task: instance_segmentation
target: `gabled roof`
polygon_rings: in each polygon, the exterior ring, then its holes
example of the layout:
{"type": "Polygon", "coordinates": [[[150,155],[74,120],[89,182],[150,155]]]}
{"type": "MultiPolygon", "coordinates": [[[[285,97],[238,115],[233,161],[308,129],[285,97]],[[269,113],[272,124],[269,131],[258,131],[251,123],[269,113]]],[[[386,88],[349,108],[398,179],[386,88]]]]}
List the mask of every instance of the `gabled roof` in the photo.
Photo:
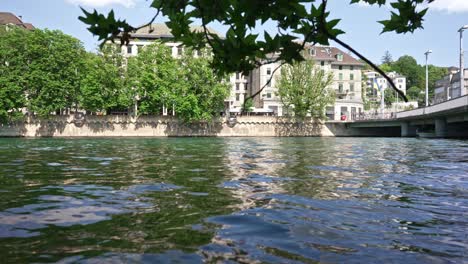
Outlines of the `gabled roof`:
{"type": "Polygon", "coordinates": [[[28,23],[23,23],[23,21],[15,15],[13,13],[7,12],[0,12],[0,25],[14,25],[19,26],[25,28],[29,30],[34,29],[34,27],[32,24],[28,23]]]}
{"type": "Polygon", "coordinates": [[[318,46],[306,45],[305,47],[307,54],[307,58],[311,58],[318,61],[331,61],[332,65],[346,65],[363,66],[364,64],[356,59],[350,55],[335,47],[325,46],[318,46]],[[311,49],[315,49],[315,56],[311,56],[308,52],[311,49]],[[341,61],[338,61],[338,55],[340,54],[343,56],[341,61]]]}
{"type": "Polygon", "coordinates": [[[18,17],[11,13],[7,12],[0,12],[0,24],[3,25],[11,24],[18,25],[22,25],[23,23],[18,17]]]}

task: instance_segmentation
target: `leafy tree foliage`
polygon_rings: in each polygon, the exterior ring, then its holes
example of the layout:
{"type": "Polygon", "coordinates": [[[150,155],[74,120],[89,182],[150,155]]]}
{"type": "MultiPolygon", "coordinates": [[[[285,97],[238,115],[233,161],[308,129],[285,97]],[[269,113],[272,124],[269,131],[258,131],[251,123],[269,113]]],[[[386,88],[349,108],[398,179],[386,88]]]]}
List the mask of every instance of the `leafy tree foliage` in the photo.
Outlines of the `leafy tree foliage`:
{"type": "Polygon", "coordinates": [[[252,111],[253,111],[254,106],[252,98],[247,98],[249,99],[245,100],[242,106],[242,112],[247,113],[251,112],[252,111]]]}
{"type": "Polygon", "coordinates": [[[124,66],[124,61],[118,47],[113,46],[105,46],[98,54],[88,53],[85,59],[84,73],[79,75],[83,76],[80,85],[80,107],[92,112],[98,112],[105,113],[111,110],[125,110],[130,107],[133,101],[129,90],[124,83],[126,72],[124,66]]]}
{"type": "Polygon", "coordinates": [[[401,57],[391,65],[391,69],[403,75],[407,78],[407,86],[411,87],[412,86],[416,86],[421,87],[424,82],[424,70],[417,62],[413,57],[406,55],[401,57]]]}
{"type": "Polygon", "coordinates": [[[176,59],[172,57],[170,48],[160,43],[155,43],[140,50],[138,56],[129,58],[128,65],[128,79],[127,84],[132,91],[133,97],[137,100],[140,114],[160,114],[164,107],[172,106],[176,100],[176,91],[180,91],[185,82],[180,65],[176,59]]]}
{"type": "Polygon", "coordinates": [[[0,122],[15,120],[22,115],[21,110],[26,104],[26,100],[24,87],[27,58],[23,52],[26,48],[27,31],[17,28],[13,28],[8,31],[4,30],[0,31],[0,122]]]}
{"type": "MultiPolygon", "coordinates": [[[[176,40],[181,42],[186,46],[198,49],[209,45],[213,52],[212,66],[220,73],[247,72],[257,67],[263,63],[270,63],[274,61],[284,61],[288,63],[305,60],[301,53],[305,42],[328,45],[331,39],[348,49],[385,76],[373,63],[337,37],[344,32],[338,28],[339,19],[331,19],[330,12],[327,8],[327,0],[292,0],[262,1],[240,0],[236,1],[224,0],[152,0],[149,6],[156,9],[156,14],[150,23],[161,13],[169,19],[168,25],[171,29],[176,40]],[[251,29],[264,25],[267,21],[276,23],[278,34],[271,35],[264,31],[264,40],[258,39],[258,35],[253,33],[251,29]],[[221,24],[229,28],[224,39],[207,30],[207,25],[213,23],[221,24]],[[203,32],[197,31],[191,31],[190,26],[195,21],[201,21],[204,28],[203,32]],[[298,35],[304,40],[303,44],[295,41],[298,35]],[[276,52],[279,56],[273,59],[268,55],[276,52]]],[[[417,29],[422,27],[423,17],[428,9],[419,9],[422,4],[429,3],[434,0],[399,0],[391,2],[392,11],[389,20],[378,21],[383,25],[383,32],[394,31],[398,33],[412,32],[417,29]]],[[[123,20],[116,20],[112,11],[106,16],[95,11],[91,13],[83,10],[84,15],[78,19],[89,25],[89,31],[105,41],[120,38],[122,44],[128,42],[131,32],[134,28],[123,20]]],[[[390,0],[351,0],[352,5],[360,1],[373,5],[385,5],[390,0]]],[[[342,2],[343,7],[351,3],[342,2]]]]}
{"type": "Polygon", "coordinates": [[[0,98],[1,116],[3,120],[19,116],[22,108],[26,107],[28,111],[42,116],[46,116],[53,112],[68,108],[76,105],[79,91],[80,70],[83,66],[83,58],[85,51],[80,41],[59,31],[39,30],[28,31],[17,28],[11,28],[10,30],[4,31],[0,34],[0,44],[1,48],[0,55],[0,69],[2,73],[0,79],[1,93],[0,98]]]}
{"type": "Polygon", "coordinates": [[[222,77],[216,75],[210,65],[211,59],[205,56],[195,58],[189,49],[181,60],[184,76],[183,75],[184,85],[180,85],[181,90],[177,91],[176,112],[184,121],[193,121],[204,120],[208,121],[221,114],[224,108],[224,99],[228,96],[230,89],[230,85],[223,80],[227,79],[226,76],[222,77]]]}
{"type": "Polygon", "coordinates": [[[297,62],[291,65],[282,66],[280,76],[277,81],[278,93],[285,108],[293,111],[295,117],[302,119],[308,116],[323,118],[325,114],[325,110],[326,106],[334,103],[335,95],[333,90],[330,86],[333,81],[333,73],[327,73],[318,67],[314,66],[314,63],[311,59],[303,62],[297,62]]]}
{"type": "Polygon", "coordinates": [[[142,49],[138,56],[129,59],[128,66],[128,84],[134,93],[134,97],[138,99],[138,105],[140,113],[145,114],[158,114],[162,112],[163,107],[173,109],[178,116],[185,121],[210,120],[221,112],[224,106],[224,99],[228,96],[229,87],[222,79],[215,74],[210,66],[210,58],[203,56],[195,58],[191,50],[187,50],[184,56],[178,59],[172,57],[170,49],[162,43],[155,43],[142,49]]]}
{"type": "Polygon", "coordinates": [[[28,98],[28,108],[31,112],[35,112],[40,116],[46,116],[61,109],[70,108],[76,103],[79,90],[79,70],[84,66],[80,58],[84,57],[85,51],[80,41],[59,31],[39,30],[32,30],[27,41],[27,50],[24,51],[28,59],[27,64],[28,69],[25,73],[26,77],[26,81],[25,85],[28,98]]]}
{"type": "MultiPolygon", "coordinates": [[[[422,89],[416,86],[412,86],[407,90],[407,94],[410,99],[416,101],[418,101],[421,96],[422,90],[422,89]]],[[[423,95],[422,97],[424,97],[423,95]]]]}

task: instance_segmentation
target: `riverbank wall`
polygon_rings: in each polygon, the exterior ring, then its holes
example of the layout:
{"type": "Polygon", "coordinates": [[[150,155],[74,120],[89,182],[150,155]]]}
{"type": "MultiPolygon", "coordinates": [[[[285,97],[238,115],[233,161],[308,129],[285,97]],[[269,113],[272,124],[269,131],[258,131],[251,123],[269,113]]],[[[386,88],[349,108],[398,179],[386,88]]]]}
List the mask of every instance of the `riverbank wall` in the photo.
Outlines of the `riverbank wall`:
{"type": "Polygon", "coordinates": [[[110,115],[108,116],[87,116],[77,119],[73,116],[53,116],[47,119],[28,118],[24,121],[0,125],[0,137],[194,137],[200,136],[221,137],[278,137],[301,136],[322,136],[326,137],[347,136],[400,136],[395,133],[391,134],[390,131],[385,131],[386,135],[381,135],[374,129],[364,129],[350,128],[348,123],[338,122],[325,122],[318,120],[306,120],[299,122],[288,118],[260,116],[245,116],[237,117],[236,123],[230,122],[225,117],[209,122],[185,123],[175,118],[171,117],[141,116],[137,118],[130,116],[120,116],[110,115]]]}

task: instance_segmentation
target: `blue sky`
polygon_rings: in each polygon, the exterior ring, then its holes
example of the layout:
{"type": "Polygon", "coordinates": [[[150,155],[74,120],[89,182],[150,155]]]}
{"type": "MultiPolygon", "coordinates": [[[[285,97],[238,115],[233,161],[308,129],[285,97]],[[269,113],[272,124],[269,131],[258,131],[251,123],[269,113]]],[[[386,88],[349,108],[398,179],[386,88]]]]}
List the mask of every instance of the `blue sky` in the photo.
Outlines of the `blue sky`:
{"type": "MultiPolygon", "coordinates": [[[[457,66],[459,59],[459,35],[457,31],[462,25],[468,24],[468,0],[437,0],[430,6],[430,10],[426,17],[423,30],[419,30],[413,34],[400,35],[392,33],[381,34],[381,25],[375,22],[389,17],[389,7],[370,7],[362,4],[350,6],[346,4],[350,0],[331,0],[329,8],[331,12],[331,16],[342,19],[339,25],[346,33],[341,38],[350,44],[373,61],[380,63],[381,58],[386,50],[390,51],[394,59],[406,54],[415,57],[419,63],[424,64],[424,52],[430,48],[433,52],[430,56],[429,63],[441,66],[457,66]]],[[[112,8],[118,17],[124,18],[133,25],[139,25],[149,21],[155,10],[148,8],[150,3],[145,0],[12,0],[0,0],[0,11],[10,12],[22,16],[24,21],[31,23],[40,28],[58,29],[81,40],[88,50],[94,50],[97,46],[97,40],[86,30],[86,26],[76,18],[81,15],[80,5],[89,10],[95,8],[101,12],[107,12],[112,8]]],[[[468,30],[464,46],[464,49],[468,49],[468,30]]],[[[215,25],[211,26],[222,33],[224,29],[215,25]]],[[[270,25],[265,28],[273,33],[275,29],[270,25]]],[[[163,17],[156,22],[163,22],[163,17]]]]}

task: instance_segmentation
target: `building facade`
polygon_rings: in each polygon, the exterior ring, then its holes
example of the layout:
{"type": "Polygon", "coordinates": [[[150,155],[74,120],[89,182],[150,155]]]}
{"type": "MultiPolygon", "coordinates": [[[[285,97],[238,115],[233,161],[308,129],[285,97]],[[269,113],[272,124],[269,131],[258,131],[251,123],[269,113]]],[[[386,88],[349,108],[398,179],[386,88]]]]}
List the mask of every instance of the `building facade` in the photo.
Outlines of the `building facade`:
{"type": "MultiPolygon", "coordinates": [[[[326,114],[330,120],[340,120],[344,115],[347,119],[351,119],[364,111],[362,99],[362,89],[361,84],[362,80],[361,71],[363,64],[349,55],[337,48],[325,46],[306,46],[305,53],[306,59],[310,59],[316,61],[316,65],[327,72],[332,72],[334,77],[332,87],[336,93],[336,101],[334,105],[327,107],[326,114]]],[[[280,99],[277,94],[278,90],[276,83],[280,73],[280,62],[263,65],[253,70],[247,76],[240,73],[234,73],[229,78],[229,82],[231,86],[231,93],[225,101],[226,112],[233,114],[241,112],[245,99],[259,91],[264,86],[266,87],[261,91],[259,95],[253,98],[254,107],[253,112],[259,114],[282,116],[286,114],[280,99]]],[[[170,41],[174,38],[169,29],[165,24],[154,24],[140,29],[132,33],[128,45],[122,46],[122,54],[125,56],[136,56],[143,47],[152,43],[158,40],[164,40],[164,44],[171,48],[173,57],[178,57],[182,55],[184,48],[181,43],[170,41]]],[[[203,30],[199,27],[193,27],[192,30],[203,30]]],[[[213,33],[218,33],[209,29],[213,33]]]]}
{"type": "MultiPolygon", "coordinates": [[[[331,120],[341,120],[343,116],[347,119],[353,119],[358,115],[364,111],[362,97],[362,80],[361,71],[363,64],[348,54],[335,47],[323,46],[305,46],[304,58],[316,61],[316,66],[333,74],[333,80],[332,87],[336,94],[335,104],[327,107],[326,112],[327,117],[331,120]]],[[[280,62],[265,64],[251,72],[251,87],[250,94],[256,93],[263,87],[265,87],[254,100],[255,112],[259,112],[281,116],[287,114],[284,108],[278,93],[277,80],[280,75],[280,62]]]]}
{"type": "Polygon", "coordinates": [[[439,103],[467,94],[468,88],[468,71],[466,68],[464,71],[464,88],[463,92],[461,88],[460,77],[460,72],[458,68],[454,67],[450,67],[448,70],[448,75],[444,76],[444,78],[436,81],[434,93],[433,103],[439,103]]]}

